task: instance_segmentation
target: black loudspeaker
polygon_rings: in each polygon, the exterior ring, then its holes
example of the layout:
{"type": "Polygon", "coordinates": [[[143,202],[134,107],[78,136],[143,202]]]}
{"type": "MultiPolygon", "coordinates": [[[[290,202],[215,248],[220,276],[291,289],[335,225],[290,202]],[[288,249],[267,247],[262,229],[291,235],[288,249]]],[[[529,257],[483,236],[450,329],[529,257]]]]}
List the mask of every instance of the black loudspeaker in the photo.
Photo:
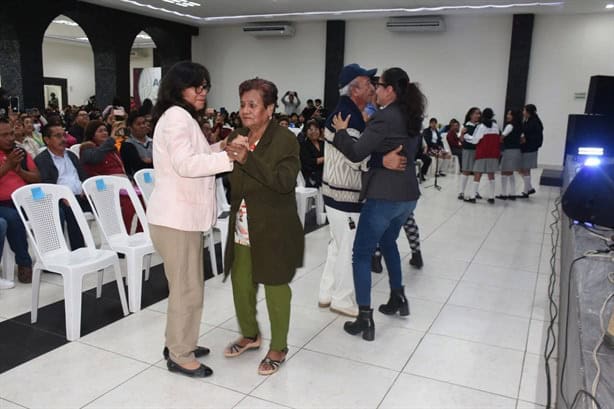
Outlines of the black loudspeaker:
{"type": "Polygon", "coordinates": [[[585,166],[579,171],[568,187],[562,198],[562,206],[563,210],[568,217],[583,223],[587,222],[593,224],[609,228],[614,228],[614,184],[614,164],[593,167],[585,166]]]}
{"type": "Polygon", "coordinates": [[[579,147],[592,147],[603,148],[604,151],[603,156],[614,156],[614,115],[597,115],[575,114],[568,115],[568,122],[566,140],[565,155],[577,155],[579,147]]]}
{"type": "Polygon", "coordinates": [[[591,114],[614,115],[614,76],[603,76],[600,75],[596,76],[591,76],[585,111],[586,114],[591,114]]]}

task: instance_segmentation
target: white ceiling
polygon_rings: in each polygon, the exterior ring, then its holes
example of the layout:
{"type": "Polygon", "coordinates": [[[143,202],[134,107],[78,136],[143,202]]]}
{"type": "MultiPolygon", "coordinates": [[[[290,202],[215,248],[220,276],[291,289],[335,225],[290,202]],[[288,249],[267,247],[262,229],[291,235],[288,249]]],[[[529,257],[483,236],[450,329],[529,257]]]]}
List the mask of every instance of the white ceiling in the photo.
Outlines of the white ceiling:
{"type": "MultiPolygon", "coordinates": [[[[525,0],[337,0],[333,2],[329,0],[82,0],[95,4],[130,11],[136,13],[198,26],[213,24],[242,23],[248,21],[272,21],[276,20],[293,21],[315,19],[346,19],[429,14],[463,14],[470,13],[491,14],[506,14],[525,13],[546,14],[561,13],[565,14],[606,12],[605,6],[614,0],[546,0],[537,1],[525,0]],[[175,3],[186,3],[190,6],[183,7],[175,3]]],[[[614,9],[606,11],[614,13],[614,9]]]]}

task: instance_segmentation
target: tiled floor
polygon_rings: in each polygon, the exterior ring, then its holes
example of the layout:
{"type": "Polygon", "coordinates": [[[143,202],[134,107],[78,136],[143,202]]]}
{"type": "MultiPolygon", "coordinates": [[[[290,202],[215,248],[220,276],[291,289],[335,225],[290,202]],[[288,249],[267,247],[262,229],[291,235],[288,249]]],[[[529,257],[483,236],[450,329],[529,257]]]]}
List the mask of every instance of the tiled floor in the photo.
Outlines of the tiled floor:
{"type": "MultiPolygon", "coordinates": [[[[57,408],[358,408],[541,408],[545,403],[545,380],[542,353],[545,340],[548,261],[550,257],[549,212],[559,191],[542,186],[529,201],[466,204],[458,200],[455,176],[439,179],[444,190],[425,189],[415,215],[421,231],[425,267],[418,271],[408,266],[409,247],[403,233],[399,240],[406,287],[413,313],[407,318],[384,316],[376,312],[376,339],[372,344],[342,332],[345,319],[317,306],[317,287],[327,253],[328,227],[307,234],[305,264],[293,282],[293,305],[289,341],[291,354],[279,373],[268,378],[257,375],[256,369],[267,348],[251,352],[235,359],[224,359],[222,348],[237,336],[230,285],[216,278],[207,281],[200,343],[212,348],[212,355],[202,360],[216,371],[212,377],[198,381],[168,373],[161,358],[166,306],[165,300],[27,362],[0,375],[0,408],[57,408]]],[[[28,311],[30,295],[26,286],[0,293],[0,320],[28,311]]],[[[388,293],[386,274],[373,276],[373,303],[385,303],[388,293]]],[[[62,298],[61,288],[51,278],[41,290],[41,303],[50,303],[62,298]]],[[[263,336],[268,339],[267,313],[261,291],[259,307],[263,336]]]]}

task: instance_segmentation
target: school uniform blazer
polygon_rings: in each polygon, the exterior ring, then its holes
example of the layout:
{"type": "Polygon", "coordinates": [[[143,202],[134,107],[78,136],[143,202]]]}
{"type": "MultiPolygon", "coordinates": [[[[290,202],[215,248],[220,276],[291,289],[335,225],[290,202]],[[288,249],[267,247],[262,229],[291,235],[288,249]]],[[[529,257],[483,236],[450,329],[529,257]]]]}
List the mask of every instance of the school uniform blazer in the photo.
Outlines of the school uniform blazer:
{"type": "MultiPolygon", "coordinates": [[[[278,285],[288,283],[293,279],[297,267],[302,266],[304,247],[304,231],[298,216],[295,192],[297,175],[300,170],[299,146],[293,133],[271,120],[262,137],[253,152],[248,152],[247,159],[243,165],[236,163],[233,171],[229,176],[231,196],[231,205],[229,227],[224,266],[226,275],[230,273],[234,257],[234,250],[236,215],[242,200],[245,200],[252,262],[253,282],[269,285],[278,285]]],[[[238,134],[247,135],[249,129],[243,128],[232,133],[227,140],[231,141],[238,134]]]]}
{"type": "Polygon", "coordinates": [[[215,174],[231,171],[233,166],[225,152],[221,151],[220,143],[210,146],[202,132],[198,123],[186,110],[178,106],[173,106],[165,111],[156,124],[153,141],[153,157],[155,185],[147,207],[147,215],[149,223],[184,231],[207,231],[216,222],[217,214],[215,174]]]}

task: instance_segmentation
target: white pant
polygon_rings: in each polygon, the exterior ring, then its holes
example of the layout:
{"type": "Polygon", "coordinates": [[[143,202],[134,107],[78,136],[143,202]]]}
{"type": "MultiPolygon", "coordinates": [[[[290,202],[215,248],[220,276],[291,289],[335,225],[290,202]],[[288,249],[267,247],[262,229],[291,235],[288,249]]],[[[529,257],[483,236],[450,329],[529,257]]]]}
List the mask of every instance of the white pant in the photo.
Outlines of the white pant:
{"type": "Polygon", "coordinates": [[[356,308],[356,303],[354,293],[354,288],[352,262],[352,250],[356,229],[350,229],[349,222],[350,217],[353,221],[355,226],[358,226],[360,213],[353,213],[343,212],[333,208],[326,206],[326,211],[329,223],[331,238],[328,248],[327,258],[323,273],[321,278],[319,296],[319,302],[324,303],[330,302],[332,308],[356,308]]]}

